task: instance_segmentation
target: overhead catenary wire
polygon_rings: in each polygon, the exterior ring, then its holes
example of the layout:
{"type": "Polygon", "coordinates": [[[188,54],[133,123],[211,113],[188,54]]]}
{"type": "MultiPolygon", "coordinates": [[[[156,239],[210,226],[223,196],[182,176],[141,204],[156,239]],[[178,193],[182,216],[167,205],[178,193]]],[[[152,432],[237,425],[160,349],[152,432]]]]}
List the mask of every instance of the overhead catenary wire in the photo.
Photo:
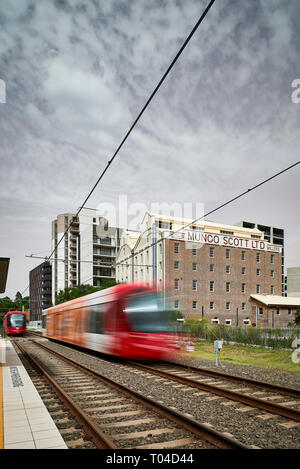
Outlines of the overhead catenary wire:
{"type": "MultiPolygon", "coordinates": [[[[204,19],[212,6],[216,0],[211,0],[196,23],[192,30],[182,45],[174,58],[158,83],[150,96],[141,110],[133,123],[118,147],[112,157],[107,163],[107,164],[94,185],[85,199],[83,203],[77,211],[75,217],[77,217],[82,210],[96,188],[121,149],[143,114],[149,105],[166,78],[177,61],[185,48],[204,19]]],[[[60,240],[59,240],[48,258],[50,259],[68,232],[70,228],[73,224],[73,221],[71,221],[60,240]]]]}
{"type": "MultiPolygon", "coordinates": [[[[146,245],[141,251],[148,249],[163,241],[163,239],[167,239],[181,231],[189,227],[199,221],[214,213],[224,207],[232,203],[242,197],[248,194],[252,191],[258,188],[277,177],[300,164],[300,160],[276,173],[268,178],[259,183],[227,201],[208,212],[202,216],[194,220],[183,226],[176,231],[173,231],[168,235],[163,238],[158,239],[149,245],[146,245]]],[[[124,265],[126,267],[130,267],[133,265],[125,261],[116,263],[116,266],[120,265],[124,265]]],[[[68,260],[67,261],[77,263],[82,262],[93,263],[93,261],[83,261],[73,260],[68,260]]],[[[148,267],[153,267],[153,264],[143,264],[143,266],[148,267]]],[[[128,259],[133,258],[137,254],[131,254],[128,259]]],[[[65,259],[54,259],[57,260],[66,261],[65,259]]],[[[32,255],[27,257],[38,257],[32,255]]],[[[28,286],[23,290],[26,291],[28,286]]],[[[137,266],[141,266],[136,264],[135,264],[137,266]]]]}
{"type": "MultiPolygon", "coordinates": [[[[148,249],[160,243],[165,239],[167,239],[171,237],[201,220],[230,204],[242,197],[248,194],[252,191],[258,188],[277,177],[300,164],[300,160],[280,171],[252,187],[244,191],[238,195],[234,197],[220,205],[198,218],[181,227],[177,231],[173,231],[169,234],[165,236],[158,239],[152,243],[144,247],[141,251],[148,249]]],[[[133,252],[128,259],[132,258],[137,255],[133,252]]],[[[132,267],[131,263],[129,266],[132,267]]],[[[115,264],[118,265],[122,263],[115,264]]]]}

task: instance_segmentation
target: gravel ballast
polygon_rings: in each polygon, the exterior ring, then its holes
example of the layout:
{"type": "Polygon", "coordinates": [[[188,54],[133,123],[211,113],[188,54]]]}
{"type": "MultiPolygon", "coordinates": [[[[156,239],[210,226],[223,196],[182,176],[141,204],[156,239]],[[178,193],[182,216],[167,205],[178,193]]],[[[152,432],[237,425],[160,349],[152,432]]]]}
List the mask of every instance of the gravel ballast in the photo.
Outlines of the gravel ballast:
{"type": "MultiPolygon", "coordinates": [[[[121,361],[108,361],[101,357],[95,356],[52,342],[46,342],[45,345],[64,354],[68,357],[79,361],[105,376],[132,389],[161,402],[167,406],[172,407],[181,412],[189,414],[192,418],[202,423],[210,424],[213,428],[221,432],[228,432],[235,438],[246,445],[261,448],[300,448],[300,423],[289,420],[283,417],[270,415],[259,409],[250,408],[240,403],[223,398],[209,399],[213,394],[202,393],[187,386],[180,386],[163,379],[159,379],[155,376],[126,367],[121,361]]],[[[226,373],[268,382],[300,390],[299,381],[299,374],[250,366],[227,364],[222,368],[218,367],[212,362],[184,358],[179,361],[197,367],[206,367],[226,373]]]]}

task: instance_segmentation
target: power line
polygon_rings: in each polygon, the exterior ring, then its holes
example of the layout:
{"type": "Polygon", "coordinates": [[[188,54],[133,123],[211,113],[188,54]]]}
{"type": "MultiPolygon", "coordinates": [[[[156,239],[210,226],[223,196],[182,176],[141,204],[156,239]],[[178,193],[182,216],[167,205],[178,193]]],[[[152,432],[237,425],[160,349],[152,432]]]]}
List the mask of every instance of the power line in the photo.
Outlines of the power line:
{"type": "Polygon", "coordinates": [[[21,294],[22,297],[23,295],[28,288],[29,288],[29,283],[27,286],[21,294]]]}
{"type": "MultiPolygon", "coordinates": [[[[187,45],[212,6],[215,0],[211,0],[199,19],[174,58],[152,93],[123,139],[112,157],[108,162],[105,168],[100,175],[98,179],[89,193],[85,199],[83,203],[76,213],[75,217],[77,217],[94,191],[112,163],[134,128],[157,92],[187,45]]],[[[56,245],[50,255],[48,259],[52,257],[52,256],[63,239],[68,232],[74,221],[72,221],[58,243],[56,245]]]]}
{"type": "MultiPolygon", "coordinates": [[[[210,211],[198,218],[183,226],[175,232],[172,232],[168,235],[155,241],[141,250],[143,251],[152,247],[161,242],[165,239],[167,239],[176,234],[184,229],[189,227],[200,220],[205,218],[215,212],[228,205],[252,191],[272,180],[282,174],[300,164],[300,161],[297,162],[282,170],[278,172],[272,176],[257,184],[251,188],[249,188],[238,195],[229,200],[210,211]]],[[[137,255],[132,253],[129,259],[137,255]]],[[[116,266],[122,264],[120,263],[116,263],[116,266]]]]}

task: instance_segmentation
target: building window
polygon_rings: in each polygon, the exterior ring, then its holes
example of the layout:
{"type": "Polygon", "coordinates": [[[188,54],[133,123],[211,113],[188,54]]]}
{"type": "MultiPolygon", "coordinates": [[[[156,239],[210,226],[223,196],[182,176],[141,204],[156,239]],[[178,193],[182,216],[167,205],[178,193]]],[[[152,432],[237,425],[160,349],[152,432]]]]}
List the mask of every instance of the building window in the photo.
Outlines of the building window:
{"type": "Polygon", "coordinates": [[[260,262],[260,253],[256,253],[256,260],[259,264],[260,262]]]}
{"type": "Polygon", "coordinates": [[[230,310],[230,302],[226,302],[226,310],[230,310]]]}
{"type": "Polygon", "coordinates": [[[210,257],[213,258],[214,258],[214,248],[212,247],[210,247],[210,257]]]}
{"type": "Polygon", "coordinates": [[[242,273],[241,271],[242,275],[244,275],[246,274],[246,267],[242,267],[242,273]]]}
{"type": "Polygon", "coordinates": [[[174,288],[175,290],[179,290],[179,279],[175,279],[174,282],[174,288]]]}
{"type": "Polygon", "coordinates": [[[172,228],[172,224],[171,222],[167,222],[160,220],[158,222],[158,227],[162,229],[166,229],[171,230],[172,228]]]}
{"type": "Polygon", "coordinates": [[[230,259],[230,249],[226,249],[226,259],[230,259]]]}
{"type": "Polygon", "coordinates": [[[243,323],[245,324],[243,325],[250,325],[251,323],[249,318],[245,318],[247,319],[244,319],[243,323]]]}
{"type": "Polygon", "coordinates": [[[197,263],[193,263],[192,265],[192,269],[193,271],[197,271],[197,263]]]}
{"type": "Polygon", "coordinates": [[[275,293],[275,288],[272,284],[271,286],[271,294],[274,295],[275,293]]]}
{"type": "Polygon", "coordinates": [[[179,300],[175,300],[174,303],[174,308],[177,309],[179,308],[179,300]]]}
{"type": "Polygon", "coordinates": [[[275,276],[274,270],[271,270],[270,275],[273,279],[275,276]]]}
{"type": "Polygon", "coordinates": [[[279,315],[280,315],[280,310],[279,306],[276,310],[276,314],[279,315]]]}
{"type": "Polygon", "coordinates": [[[192,290],[197,291],[197,280],[193,280],[192,289],[192,290]]]}
{"type": "Polygon", "coordinates": [[[192,305],[193,309],[197,309],[197,301],[193,301],[193,307],[192,305]]]}
{"type": "Polygon", "coordinates": [[[242,304],[242,310],[245,311],[246,309],[246,304],[244,301],[242,304]]]}
{"type": "Polygon", "coordinates": [[[244,262],[246,258],[246,252],[243,250],[241,253],[241,257],[244,262]]]}
{"type": "Polygon", "coordinates": [[[174,261],[174,269],[179,269],[179,261],[174,261]]]}
{"type": "Polygon", "coordinates": [[[271,259],[270,257],[271,264],[272,264],[276,263],[273,261],[275,261],[275,257],[274,254],[271,254],[271,259]]]}
{"type": "Polygon", "coordinates": [[[210,303],[210,310],[214,310],[214,303],[212,300],[210,303]]]}
{"type": "Polygon", "coordinates": [[[177,253],[175,254],[179,253],[179,243],[175,243],[174,246],[174,253],[177,253]]]}
{"type": "Polygon", "coordinates": [[[246,284],[244,283],[242,283],[242,288],[241,292],[244,293],[246,292],[246,284]]]}
{"type": "Polygon", "coordinates": [[[226,265],[226,273],[229,274],[230,274],[230,265],[226,265]]]}
{"type": "Polygon", "coordinates": [[[259,307],[259,314],[262,315],[263,315],[263,307],[259,307]]]}
{"type": "Polygon", "coordinates": [[[225,322],[226,325],[231,325],[232,324],[232,320],[230,319],[226,319],[225,322]]]}
{"type": "Polygon", "coordinates": [[[193,256],[196,256],[197,254],[197,248],[193,248],[192,251],[193,256]]]}
{"type": "Polygon", "coordinates": [[[257,284],[256,287],[256,293],[259,294],[260,294],[261,289],[259,284],[257,284]]]}
{"type": "Polygon", "coordinates": [[[288,315],[292,315],[292,308],[288,308],[288,315]]]}
{"type": "Polygon", "coordinates": [[[214,264],[210,264],[210,272],[214,272],[214,264]]]}
{"type": "Polygon", "coordinates": [[[226,292],[230,292],[230,282],[226,282],[226,292]]]}
{"type": "Polygon", "coordinates": [[[210,292],[214,292],[214,281],[210,281],[210,292]]]}
{"type": "Polygon", "coordinates": [[[219,318],[216,317],[212,319],[211,322],[217,324],[219,324],[219,318]]]}
{"type": "Polygon", "coordinates": [[[257,273],[257,276],[260,276],[260,271],[261,273],[260,269],[256,269],[257,273]]]}

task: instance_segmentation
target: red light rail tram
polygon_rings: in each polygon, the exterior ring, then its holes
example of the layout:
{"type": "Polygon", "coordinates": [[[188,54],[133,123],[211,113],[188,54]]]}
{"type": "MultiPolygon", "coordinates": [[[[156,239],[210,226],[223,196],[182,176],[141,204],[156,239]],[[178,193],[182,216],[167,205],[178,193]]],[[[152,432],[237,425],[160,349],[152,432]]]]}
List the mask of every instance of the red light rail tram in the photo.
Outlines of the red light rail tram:
{"type": "Polygon", "coordinates": [[[6,335],[10,335],[14,336],[21,335],[25,334],[26,330],[26,316],[24,312],[22,311],[10,311],[4,316],[3,321],[3,325],[6,335]]]}
{"type": "Polygon", "coordinates": [[[100,352],[128,359],[149,360],[160,360],[171,359],[174,352],[177,348],[176,337],[172,330],[171,321],[172,311],[166,305],[163,294],[153,288],[138,284],[120,284],[47,309],[43,311],[43,332],[49,338],[69,343],[100,352]]]}

